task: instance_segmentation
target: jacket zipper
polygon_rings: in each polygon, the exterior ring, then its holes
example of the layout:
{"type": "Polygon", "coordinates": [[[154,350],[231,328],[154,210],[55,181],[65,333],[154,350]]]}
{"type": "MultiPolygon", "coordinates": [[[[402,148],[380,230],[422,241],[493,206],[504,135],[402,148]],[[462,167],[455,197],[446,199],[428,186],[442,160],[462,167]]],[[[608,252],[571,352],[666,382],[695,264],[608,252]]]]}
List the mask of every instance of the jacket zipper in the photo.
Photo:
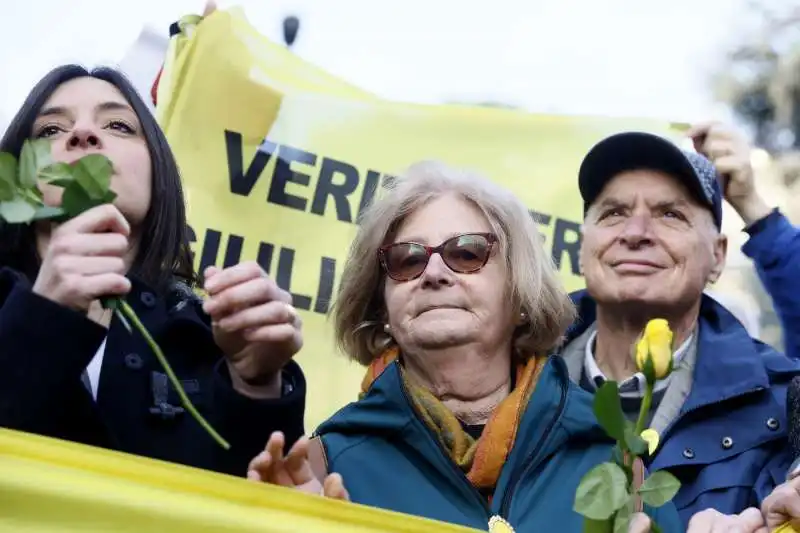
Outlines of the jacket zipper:
{"type": "Polygon", "coordinates": [[[544,446],[550,439],[550,435],[556,423],[561,417],[563,413],[566,401],[567,391],[567,385],[560,383],[561,392],[559,404],[555,414],[549,423],[542,436],[539,440],[534,450],[528,457],[521,468],[516,469],[513,473],[506,490],[503,495],[500,508],[500,516],[507,519],[511,501],[517,485],[531,467],[539,461],[539,457],[544,446]]]}

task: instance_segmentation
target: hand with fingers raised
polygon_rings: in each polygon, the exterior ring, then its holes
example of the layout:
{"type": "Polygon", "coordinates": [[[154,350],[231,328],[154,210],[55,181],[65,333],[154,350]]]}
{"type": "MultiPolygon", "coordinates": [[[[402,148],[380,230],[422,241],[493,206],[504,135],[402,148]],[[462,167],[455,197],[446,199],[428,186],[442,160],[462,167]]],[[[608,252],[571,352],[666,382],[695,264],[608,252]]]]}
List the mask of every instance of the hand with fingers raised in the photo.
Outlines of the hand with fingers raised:
{"type": "Polygon", "coordinates": [[[308,437],[303,437],[296,442],[285,457],[283,451],[285,443],[283,434],[275,431],[271,436],[264,450],[250,462],[247,475],[248,479],[296,489],[306,493],[320,495],[331,498],[349,501],[349,496],[341,476],[335,473],[329,474],[321,481],[314,473],[309,456],[309,441],[308,437]]]}

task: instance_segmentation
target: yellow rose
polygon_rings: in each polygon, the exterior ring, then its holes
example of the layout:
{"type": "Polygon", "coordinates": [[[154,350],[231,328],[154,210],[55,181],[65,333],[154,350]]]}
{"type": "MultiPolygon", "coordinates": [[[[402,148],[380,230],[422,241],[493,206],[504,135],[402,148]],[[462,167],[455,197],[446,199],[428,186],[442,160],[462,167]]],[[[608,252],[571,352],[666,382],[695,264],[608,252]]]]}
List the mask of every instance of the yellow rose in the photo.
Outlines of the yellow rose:
{"type": "Polygon", "coordinates": [[[636,346],[635,360],[638,370],[644,373],[647,378],[651,379],[646,370],[646,364],[648,359],[652,360],[653,379],[657,380],[664,379],[672,370],[673,357],[672,348],[673,334],[667,321],[663,319],[653,319],[648,322],[642,335],[636,346]]]}

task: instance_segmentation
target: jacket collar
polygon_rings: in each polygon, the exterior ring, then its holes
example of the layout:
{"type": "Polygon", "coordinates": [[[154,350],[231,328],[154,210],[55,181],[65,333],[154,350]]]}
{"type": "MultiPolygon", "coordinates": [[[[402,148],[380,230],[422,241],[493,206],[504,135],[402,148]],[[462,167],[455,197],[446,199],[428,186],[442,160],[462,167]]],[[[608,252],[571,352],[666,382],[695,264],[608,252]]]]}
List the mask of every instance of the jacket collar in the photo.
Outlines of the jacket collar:
{"type": "MultiPolygon", "coordinates": [[[[753,391],[769,388],[771,374],[796,374],[800,365],[779,354],[767,346],[750,337],[743,325],[728,311],[711,297],[703,294],[698,322],[697,359],[695,365],[692,390],[683,407],[683,412],[753,391]]],[[[571,342],[596,321],[596,304],[586,290],[574,292],[571,296],[580,316],[568,331],[566,343],[571,342]]]]}
{"type": "MultiPolygon", "coordinates": [[[[540,461],[551,455],[571,439],[608,441],[593,413],[593,396],[570,382],[565,362],[559,357],[551,357],[542,372],[521,421],[514,446],[498,481],[498,488],[508,482],[510,473],[529,458],[540,461]]],[[[375,380],[363,399],[347,405],[318,427],[314,434],[324,436],[331,433],[361,437],[381,437],[387,440],[399,440],[411,446],[429,462],[442,471],[452,470],[443,452],[439,449],[432,433],[420,419],[406,397],[396,360],[375,380]]]]}

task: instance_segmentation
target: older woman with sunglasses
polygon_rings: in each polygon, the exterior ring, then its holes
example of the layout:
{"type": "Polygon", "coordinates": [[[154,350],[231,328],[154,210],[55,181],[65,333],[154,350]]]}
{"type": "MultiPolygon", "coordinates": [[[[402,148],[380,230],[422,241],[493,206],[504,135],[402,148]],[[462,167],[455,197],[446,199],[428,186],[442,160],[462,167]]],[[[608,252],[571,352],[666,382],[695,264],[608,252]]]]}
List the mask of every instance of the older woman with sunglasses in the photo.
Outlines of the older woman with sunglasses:
{"type": "MultiPolygon", "coordinates": [[[[479,176],[434,163],[421,163],[411,167],[369,211],[361,222],[344,269],[334,313],[337,340],[348,356],[367,367],[360,398],[323,423],[311,440],[300,439],[284,458],[282,435],[274,434],[261,454],[252,460],[247,477],[360,503],[486,530],[488,522],[500,530],[581,532],[583,518],[572,510],[575,491],[582,476],[592,467],[609,459],[612,445],[594,419],[591,395],[572,384],[562,359],[546,357],[573,319],[573,308],[527,209],[516,197],[479,176]]],[[[664,531],[679,531],[677,514],[673,507],[662,507],[656,518],[664,531]]]]}

